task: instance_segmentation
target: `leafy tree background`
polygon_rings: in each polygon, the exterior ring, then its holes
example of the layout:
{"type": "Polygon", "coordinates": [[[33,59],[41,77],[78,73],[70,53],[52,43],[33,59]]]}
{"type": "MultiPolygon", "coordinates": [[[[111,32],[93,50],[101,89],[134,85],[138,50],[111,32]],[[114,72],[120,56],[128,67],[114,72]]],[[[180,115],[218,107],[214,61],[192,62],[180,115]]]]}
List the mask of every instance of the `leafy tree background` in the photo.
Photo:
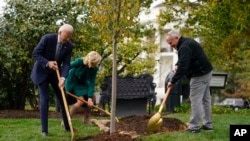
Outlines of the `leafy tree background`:
{"type": "MultiPolygon", "coordinates": [[[[37,100],[36,86],[33,85],[29,77],[34,61],[31,56],[32,51],[42,36],[47,33],[56,33],[61,23],[69,23],[73,25],[75,30],[72,40],[74,44],[74,52],[72,59],[85,56],[89,51],[94,50],[98,51],[103,57],[97,81],[97,91],[105,76],[111,75],[112,65],[112,51],[113,47],[112,42],[113,32],[117,33],[115,37],[117,42],[117,75],[123,75],[132,74],[137,75],[145,73],[153,74],[155,71],[155,56],[158,51],[154,39],[154,30],[150,24],[140,24],[138,17],[140,11],[144,8],[148,8],[153,0],[99,0],[97,1],[71,0],[6,0],[7,4],[2,17],[0,17],[1,22],[0,51],[0,68],[1,72],[0,83],[0,109],[23,109],[28,102],[35,107],[37,100]],[[118,13],[114,13],[113,6],[114,2],[121,4],[118,13]]],[[[163,26],[169,23],[176,23],[175,27],[180,29],[184,36],[195,37],[199,37],[203,47],[214,66],[214,71],[224,71],[229,74],[227,86],[223,94],[229,97],[238,97],[249,98],[249,59],[250,54],[249,49],[249,24],[250,2],[245,0],[235,0],[237,1],[225,0],[221,1],[215,0],[198,0],[194,2],[190,2],[185,0],[165,0],[164,6],[166,7],[159,16],[159,30],[164,33],[163,26]]]]}
{"type": "Polygon", "coordinates": [[[129,0],[122,3],[121,15],[125,15],[120,18],[121,26],[115,29],[109,28],[112,18],[108,16],[112,11],[110,5],[112,1],[84,1],[62,0],[7,0],[7,5],[1,18],[1,22],[0,51],[1,74],[0,81],[0,109],[24,109],[27,102],[34,108],[37,104],[37,93],[36,86],[33,85],[29,77],[34,61],[31,55],[34,48],[39,41],[42,35],[49,33],[56,33],[59,26],[63,23],[69,23],[73,25],[75,31],[72,40],[74,44],[74,52],[72,59],[85,56],[90,50],[96,50],[101,54],[103,58],[98,75],[97,86],[97,90],[104,77],[111,74],[112,64],[112,45],[111,34],[114,30],[119,32],[117,39],[118,46],[117,59],[118,75],[123,75],[132,74],[136,75],[144,73],[154,74],[154,67],[156,62],[153,54],[156,52],[157,46],[152,38],[142,40],[143,36],[152,34],[150,26],[140,25],[136,19],[140,11],[140,7],[144,7],[149,6],[151,0],[143,1],[135,1],[129,0]]]}
{"type": "Polygon", "coordinates": [[[250,32],[249,22],[250,18],[250,2],[245,0],[238,0],[234,1],[230,0],[198,0],[194,2],[183,0],[165,0],[166,9],[162,11],[159,16],[160,30],[162,30],[162,27],[168,23],[175,22],[175,27],[180,29],[184,36],[188,36],[194,38],[199,37],[200,40],[205,51],[212,63],[214,67],[214,71],[224,71],[228,73],[228,79],[226,88],[224,92],[224,96],[231,97],[235,97],[250,98],[249,79],[249,70],[250,52],[249,48],[250,42],[249,38],[250,32]]]}

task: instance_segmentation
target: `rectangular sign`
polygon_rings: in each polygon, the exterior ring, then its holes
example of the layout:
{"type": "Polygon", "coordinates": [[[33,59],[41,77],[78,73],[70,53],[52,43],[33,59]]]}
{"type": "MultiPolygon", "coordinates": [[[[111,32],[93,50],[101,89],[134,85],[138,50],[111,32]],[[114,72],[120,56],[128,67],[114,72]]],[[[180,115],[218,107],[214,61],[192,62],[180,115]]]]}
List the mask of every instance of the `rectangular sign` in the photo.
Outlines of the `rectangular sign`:
{"type": "Polygon", "coordinates": [[[230,141],[249,141],[250,137],[250,125],[230,125],[230,141]]]}
{"type": "Polygon", "coordinates": [[[221,72],[213,72],[212,77],[210,82],[210,86],[211,88],[215,88],[224,89],[226,84],[227,77],[227,73],[221,72]]]}

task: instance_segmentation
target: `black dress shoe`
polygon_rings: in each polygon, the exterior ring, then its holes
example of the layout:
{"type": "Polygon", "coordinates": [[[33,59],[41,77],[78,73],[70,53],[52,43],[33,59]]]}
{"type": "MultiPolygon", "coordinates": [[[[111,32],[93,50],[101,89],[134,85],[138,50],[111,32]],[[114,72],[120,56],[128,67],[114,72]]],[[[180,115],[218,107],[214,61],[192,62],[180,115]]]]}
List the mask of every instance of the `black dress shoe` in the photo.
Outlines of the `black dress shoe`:
{"type": "Polygon", "coordinates": [[[200,133],[200,129],[188,129],[190,128],[186,129],[186,132],[195,133],[200,133]]]}
{"type": "Polygon", "coordinates": [[[46,137],[47,135],[48,137],[48,133],[46,132],[42,132],[42,134],[41,132],[42,136],[46,137]]]}
{"type": "Polygon", "coordinates": [[[202,129],[206,131],[213,131],[213,128],[208,127],[203,125],[201,128],[202,129]]]}

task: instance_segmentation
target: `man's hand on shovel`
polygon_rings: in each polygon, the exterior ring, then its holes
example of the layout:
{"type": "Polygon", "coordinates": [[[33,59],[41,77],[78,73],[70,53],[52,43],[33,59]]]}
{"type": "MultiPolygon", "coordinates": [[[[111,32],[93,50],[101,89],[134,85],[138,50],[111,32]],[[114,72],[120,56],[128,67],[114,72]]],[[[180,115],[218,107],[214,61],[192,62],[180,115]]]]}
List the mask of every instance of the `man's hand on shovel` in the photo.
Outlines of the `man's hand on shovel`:
{"type": "Polygon", "coordinates": [[[74,139],[74,135],[75,135],[73,127],[71,120],[71,119],[68,107],[67,101],[65,95],[64,90],[62,86],[63,84],[64,86],[64,79],[63,81],[61,77],[60,79],[60,74],[58,69],[58,65],[57,67],[56,72],[57,77],[59,82],[58,81],[59,88],[61,92],[63,101],[63,106],[64,106],[67,117],[67,118],[69,125],[71,133],[71,141],[75,140],[74,139]]]}
{"type": "Polygon", "coordinates": [[[58,87],[61,89],[65,88],[64,87],[64,85],[65,79],[60,78],[58,83],[58,87]]]}
{"type": "Polygon", "coordinates": [[[46,66],[51,69],[57,71],[55,72],[59,74],[57,74],[58,80],[58,85],[59,89],[63,89],[64,88],[65,78],[61,77],[60,78],[59,70],[57,69],[59,69],[56,61],[49,61],[47,65],[46,66]]]}

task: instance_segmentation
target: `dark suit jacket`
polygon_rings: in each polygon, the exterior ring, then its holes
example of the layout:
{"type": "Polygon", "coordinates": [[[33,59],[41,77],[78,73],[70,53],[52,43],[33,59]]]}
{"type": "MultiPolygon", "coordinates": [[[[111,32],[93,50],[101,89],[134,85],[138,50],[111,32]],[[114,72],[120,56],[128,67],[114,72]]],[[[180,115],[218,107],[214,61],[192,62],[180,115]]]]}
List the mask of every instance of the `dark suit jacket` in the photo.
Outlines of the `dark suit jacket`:
{"type": "MultiPolygon", "coordinates": [[[[58,37],[58,34],[47,34],[43,36],[38,44],[35,48],[32,53],[32,57],[35,59],[35,63],[34,65],[30,76],[34,84],[39,84],[45,80],[49,74],[51,74],[55,73],[55,71],[46,67],[48,61],[55,61],[55,55],[58,37]]],[[[71,42],[68,42],[64,44],[60,52],[60,56],[57,62],[58,64],[61,76],[62,77],[67,77],[70,66],[70,62],[73,46],[71,42]]]]}

